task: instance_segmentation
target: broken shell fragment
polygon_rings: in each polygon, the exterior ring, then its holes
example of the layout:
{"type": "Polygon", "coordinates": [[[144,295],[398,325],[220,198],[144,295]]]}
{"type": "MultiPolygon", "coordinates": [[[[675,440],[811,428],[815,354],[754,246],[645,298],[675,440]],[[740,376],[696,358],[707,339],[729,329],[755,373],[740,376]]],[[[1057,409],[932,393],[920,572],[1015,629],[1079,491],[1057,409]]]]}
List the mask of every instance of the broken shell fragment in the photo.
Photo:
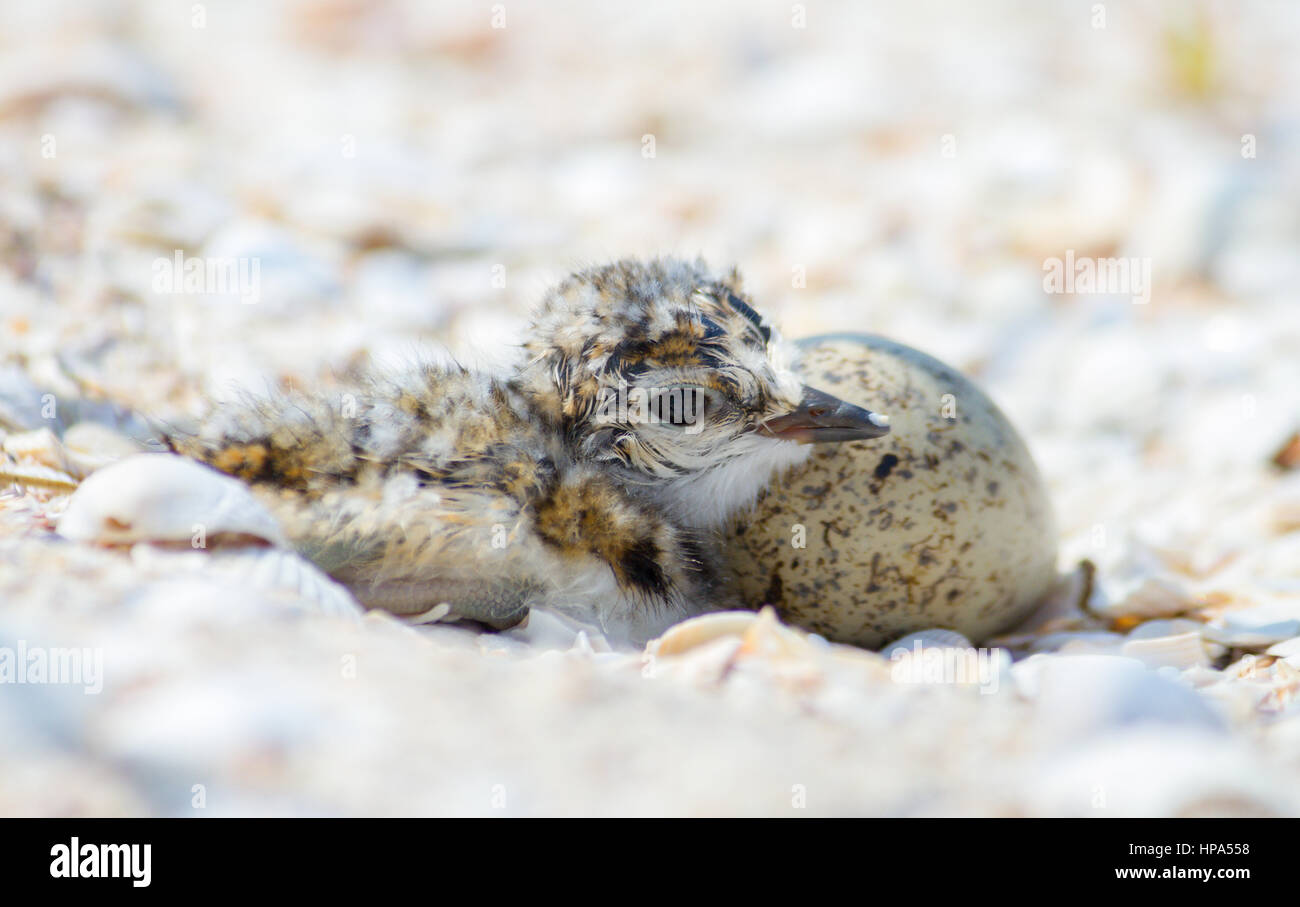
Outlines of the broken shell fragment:
{"type": "Polygon", "coordinates": [[[1293,607],[1277,602],[1222,613],[1219,619],[1204,627],[1202,632],[1206,638],[1227,646],[1238,648],[1264,648],[1291,638],[1300,635],[1300,618],[1293,607]]]}
{"type": "Polygon", "coordinates": [[[1127,635],[1127,640],[1147,640],[1192,632],[1199,633],[1204,626],[1201,622],[1189,619],[1157,619],[1142,623],[1132,629],[1127,635]]]}
{"type": "Polygon", "coordinates": [[[171,454],[147,453],[134,455],[92,474],[75,492],[58,524],[58,533],[71,540],[111,545],[144,542],[191,542],[200,535],[204,546],[216,536],[251,536],[277,546],[287,546],[279,524],[242,483],[192,461],[171,454]]]}
{"type": "Polygon", "coordinates": [[[1272,461],[1274,465],[1281,469],[1287,470],[1300,468],[1300,432],[1296,432],[1279,448],[1272,461]]]}
{"type": "Polygon", "coordinates": [[[1137,659],[1152,667],[1171,666],[1180,669],[1209,666],[1210,660],[1200,632],[1192,631],[1168,636],[1148,638],[1131,638],[1122,645],[1120,654],[1137,659]]]}
{"type": "Polygon", "coordinates": [[[647,652],[660,657],[678,655],[725,637],[737,637],[741,639],[741,651],[746,654],[767,653],[777,650],[788,653],[789,647],[806,643],[805,635],[780,623],[773,609],[769,607],[760,612],[744,611],[731,611],[710,613],[683,621],[670,628],[660,637],[647,645],[647,652]]]}
{"type": "Polygon", "coordinates": [[[0,484],[12,483],[22,486],[56,489],[62,491],[77,488],[78,482],[75,477],[65,472],[44,466],[31,464],[0,464],[0,484]]]}
{"type": "Polygon", "coordinates": [[[1075,655],[1087,654],[1094,655],[1117,655],[1126,638],[1122,634],[1106,631],[1062,631],[1043,635],[1032,641],[1028,650],[1034,654],[1052,652],[1075,655]]]}
{"type": "Polygon", "coordinates": [[[1105,603],[1093,606],[1092,610],[1097,616],[1111,619],[1124,617],[1147,618],[1161,618],[1170,617],[1193,610],[1197,604],[1182,584],[1167,576],[1158,576],[1127,579],[1104,579],[1105,603]]]}
{"type": "Polygon", "coordinates": [[[1278,657],[1294,667],[1300,668],[1300,635],[1288,640],[1278,643],[1267,649],[1266,654],[1278,657]]]}
{"type": "Polygon", "coordinates": [[[34,463],[65,472],[69,471],[69,466],[63,446],[56,435],[48,427],[35,430],[6,435],[3,442],[3,452],[16,461],[34,463]]]}
{"type": "Polygon", "coordinates": [[[71,426],[63,435],[62,442],[67,460],[77,476],[82,478],[119,460],[144,451],[140,444],[116,430],[100,423],[85,421],[71,426]]]}
{"type": "Polygon", "coordinates": [[[744,656],[759,656],[771,658],[790,657],[797,657],[806,652],[810,642],[806,635],[782,624],[771,606],[762,608],[756,619],[741,635],[742,645],[737,654],[744,656]]]}
{"type": "Polygon", "coordinates": [[[309,561],[290,550],[268,547],[260,544],[218,548],[204,551],[138,544],[131,548],[131,559],[138,569],[170,579],[181,573],[199,574],[202,579],[259,593],[258,599],[282,603],[293,611],[359,620],[365,611],[346,588],[331,579],[309,561]]]}
{"type": "Polygon", "coordinates": [[[225,572],[241,583],[258,588],[280,591],[287,595],[298,610],[322,615],[358,619],[365,611],[347,589],[327,576],[313,564],[292,551],[258,546],[215,552],[210,564],[220,572],[225,572]]]}
{"type": "Polygon", "coordinates": [[[757,619],[757,614],[749,611],[726,611],[707,614],[680,622],[669,628],[663,635],[647,644],[647,651],[658,656],[678,655],[723,637],[742,635],[757,619]]]}
{"type": "Polygon", "coordinates": [[[59,534],[71,540],[110,545],[132,545],[132,557],[139,568],[170,575],[194,569],[215,580],[227,580],[285,601],[296,610],[357,619],[363,611],[349,592],[287,546],[277,522],[242,483],[187,459],[169,454],[137,454],[94,473],[77,488],[57,526],[59,534]]]}

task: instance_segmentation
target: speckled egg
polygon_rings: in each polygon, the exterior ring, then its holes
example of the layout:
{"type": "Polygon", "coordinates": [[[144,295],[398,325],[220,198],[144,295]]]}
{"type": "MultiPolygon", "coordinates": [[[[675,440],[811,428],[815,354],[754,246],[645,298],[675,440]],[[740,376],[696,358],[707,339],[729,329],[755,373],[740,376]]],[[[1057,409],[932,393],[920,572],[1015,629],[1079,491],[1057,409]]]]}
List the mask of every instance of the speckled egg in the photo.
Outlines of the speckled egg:
{"type": "Polygon", "coordinates": [[[754,509],[731,527],[726,548],[733,573],[747,601],[774,605],[784,620],[833,640],[876,648],[906,633],[933,627],[954,629],[976,642],[1011,627],[1043,599],[1055,579],[1056,539],[1050,504],[1037,469],[1022,439],[991,400],[958,371],[919,351],[875,335],[837,334],[803,339],[802,371],[810,385],[890,417],[891,434],[876,440],[815,446],[810,459],[768,490],[754,509]]]}

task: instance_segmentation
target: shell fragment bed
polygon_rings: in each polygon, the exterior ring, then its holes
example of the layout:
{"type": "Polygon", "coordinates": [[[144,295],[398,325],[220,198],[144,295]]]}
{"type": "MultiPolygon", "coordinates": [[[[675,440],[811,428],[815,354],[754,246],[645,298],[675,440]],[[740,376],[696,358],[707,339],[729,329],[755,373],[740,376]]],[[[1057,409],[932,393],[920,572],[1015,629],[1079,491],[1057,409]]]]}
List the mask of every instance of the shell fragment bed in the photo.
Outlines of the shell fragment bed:
{"type": "Polygon", "coordinates": [[[87,478],[73,494],[57,524],[58,533],[69,540],[107,546],[134,546],[135,563],[158,576],[197,570],[216,580],[278,594],[294,607],[311,613],[356,618],[362,610],[350,593],[296,553],[285,549],[285,537],[274,519],[242,483],[186,459],[168,454],[140,454],[118,461],[87,478]]]}

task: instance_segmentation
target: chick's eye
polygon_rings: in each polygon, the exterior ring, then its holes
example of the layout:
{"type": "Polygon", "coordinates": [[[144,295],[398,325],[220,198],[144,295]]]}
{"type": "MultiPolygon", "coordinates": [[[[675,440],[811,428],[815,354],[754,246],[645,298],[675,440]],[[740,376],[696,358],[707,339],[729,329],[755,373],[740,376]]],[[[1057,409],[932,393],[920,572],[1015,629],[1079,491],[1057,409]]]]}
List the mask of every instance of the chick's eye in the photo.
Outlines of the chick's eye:
{"type": "Polygon", "coordinates": [[[709,392],[703,388],[691,386],[683,386],[662,389],[652,397],[652,418],[659,423],[679,427],[687,427],[700,424],[705,418],[709,408],[709,392]]]}

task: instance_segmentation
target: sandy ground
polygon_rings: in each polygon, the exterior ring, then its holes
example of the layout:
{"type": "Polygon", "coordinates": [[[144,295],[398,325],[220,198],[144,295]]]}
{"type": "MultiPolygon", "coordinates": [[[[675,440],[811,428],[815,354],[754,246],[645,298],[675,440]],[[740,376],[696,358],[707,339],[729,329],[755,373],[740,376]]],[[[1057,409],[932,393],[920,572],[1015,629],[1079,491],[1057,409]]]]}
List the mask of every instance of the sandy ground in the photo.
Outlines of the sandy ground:
{"type": "Polygon", "coordinates": [[[433,4],[336,2],[169,4],[98,2],[7,4],[0,12],[0,421],[8,476],[0,497],[0,656],[85,646],[103,659],[97,684],[0,683],[0,815],[474,814],[1293,815],[1300,811],[1300,454],[1284,447],[1300,426],[1300,98],[1300,11],[1290,3],[1117,3],[1068,5],[924,3],[877,9],[857,4],[433,4]],[[77,478],[102,461],[106,439],[74,452],[30,431],[113,420],[109,399],[162,418],[182,418],[237,386],[326,386],[367,360],[388,363],[446,348],[470,362],[493,362],[545,287],[577,264],[664,252],[739,264],[755,297],[794,337],[841,329],[881,332],[943,358],[978,380],[1022,430],[1048,482],[1060,524],[1062,572],[1089,558],[1099,569],[1085,611],[1070,589],[1005,645],[1009,654],[985,683],[903,682],[886,658],[798,637],[763,619],[665,658],[621,651],[544,614],[503,636],[302,613],[291,594],[204,561],[67,543],[50,532],[70,489],[46,469],[77,478]],[[258,262],[257,281],[225,293],[159,284],[177,250],[185,257],[258,262]],[[1123,286],[1045,287],[1053,260],[1133,260],[1123,286]]]}

